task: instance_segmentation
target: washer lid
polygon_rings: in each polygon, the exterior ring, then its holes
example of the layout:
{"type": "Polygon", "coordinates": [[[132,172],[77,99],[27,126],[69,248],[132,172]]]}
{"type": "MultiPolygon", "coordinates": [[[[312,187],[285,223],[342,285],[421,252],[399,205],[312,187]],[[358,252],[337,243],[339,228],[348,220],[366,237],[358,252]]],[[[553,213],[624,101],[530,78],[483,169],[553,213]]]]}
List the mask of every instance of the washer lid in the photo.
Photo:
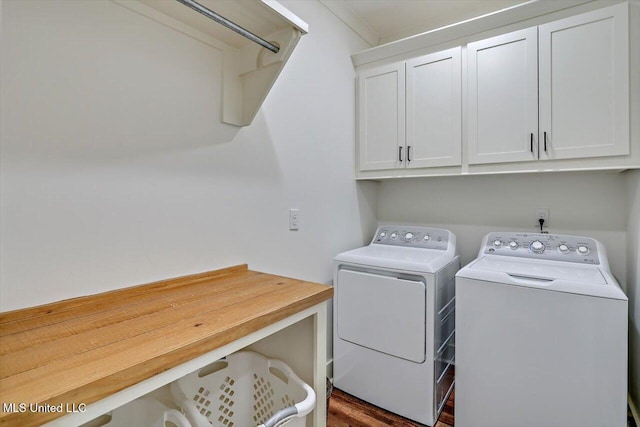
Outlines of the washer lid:
{"type": "Polygon", "coordinates": [[[391,246],[385,245],[371,244],[371,245],[345,252],[336,256],[335,260],[339,262],[397,270],[426,273],[436,273],[453,259],[451,252],[447,251],[432,249],[391,246]]]}
{"type": "Polygon", "coordinates": [[[541,260],[531,260],[493,256],[484,256],[476,260],[462,269],[456,274],[456,278],[466,278],[518,286],[537,288],[553,291],[626,300],[627,298],[616,281],[608,272],[601,270],[598,266],[541,260]]]}

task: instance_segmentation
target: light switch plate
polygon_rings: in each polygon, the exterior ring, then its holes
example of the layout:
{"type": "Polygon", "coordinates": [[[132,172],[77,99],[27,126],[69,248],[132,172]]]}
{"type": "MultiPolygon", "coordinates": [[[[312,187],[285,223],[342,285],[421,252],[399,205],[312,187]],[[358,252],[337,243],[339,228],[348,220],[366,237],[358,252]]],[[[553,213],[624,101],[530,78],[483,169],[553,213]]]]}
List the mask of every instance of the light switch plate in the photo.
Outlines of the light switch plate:
{"type": "Polygon", "coordinates": [[[290,209],[289,212],[289,230],[298,230],[299,228],[299,224],[300,214],[299,209],[290,209]]]}

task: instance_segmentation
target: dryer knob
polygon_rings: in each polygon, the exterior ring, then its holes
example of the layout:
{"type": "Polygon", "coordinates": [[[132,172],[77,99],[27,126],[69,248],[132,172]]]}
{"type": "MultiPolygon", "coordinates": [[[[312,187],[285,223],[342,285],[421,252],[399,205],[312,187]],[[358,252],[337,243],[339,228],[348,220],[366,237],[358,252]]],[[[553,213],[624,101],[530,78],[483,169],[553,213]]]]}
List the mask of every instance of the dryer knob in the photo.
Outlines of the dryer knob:
{"type": "Polygon", "coordinates": [[[409,232],[408,231],[405,235],[405,240],[408,242],[412,240],[414,236],[413,233],[409,232]]]}
{"type": "Polygon", "coordinates": [[[423,241],[428,242],[430,239],[430,235],[426,235],[423,237],[423,241]]]}
{"type": "Polygon", "coordinates": [[[396,239],[397,238],[397,234],[398,233],[395,232],[391,233],[390,237],[393,239],[396,239]]]}
{"type": "Polygon", "coordinates": [[[387,233],[383,231],[384,232],[381,232],[379,236],[381,237],[379,238],[385,238],[387,234],[387,233]]]}
{"type": "Polygon", "coordinates": [[[516,241],[512,241],[509,244],[509,246],[512,250],[516,250],[519,246],[517,242],[516,241]]]}
{"type": "Polygon", "coordinates": [[[533,241],[530,245],[530,249],[535,253],[536,253],[540,254],[543,253],[545,249],[545,245],[541,242],[539,240],[535,240],[537,241],[533,241]]]}
{"type": "Polygon", "coordinates": [[[585,255],[589,254],[589,248],[585,246],[581,245],[582,246],[578,246],[577,251],[580,255],[585,255]]]}
{"type": "Polygon", "coordinates": [[[560,244],[558,247],[559,252],[563,254],[567,254],[569,251],[569,247],[565,244],[560,244]]]}
{"type": "Polygon", "coordinates": [[[496,239],[495,241],[494,239],[493,246],[498,247],[502,246],[502,242],[500,240],[496,239]]]}

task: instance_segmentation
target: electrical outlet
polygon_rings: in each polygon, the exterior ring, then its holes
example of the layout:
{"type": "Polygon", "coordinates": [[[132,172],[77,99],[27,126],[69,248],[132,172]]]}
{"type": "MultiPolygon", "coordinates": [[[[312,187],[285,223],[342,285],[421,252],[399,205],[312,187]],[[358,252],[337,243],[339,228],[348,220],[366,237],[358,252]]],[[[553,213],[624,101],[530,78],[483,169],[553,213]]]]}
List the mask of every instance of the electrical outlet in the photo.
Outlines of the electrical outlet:
{"type": "Polygon", "coordinates": [[[290,209],[289,212],[289,230],[298,230],[299,228],[299,224],[300,214],[299,209],[290,209]]]}
{"type": "Polygon", "coordinates": [[[549,225],[549,208],[537,208],[536,211],[536,228],[540,228],[539,220],[542,219],[544,220],[544,224],[543,227],[548,227],[549,225]]]}

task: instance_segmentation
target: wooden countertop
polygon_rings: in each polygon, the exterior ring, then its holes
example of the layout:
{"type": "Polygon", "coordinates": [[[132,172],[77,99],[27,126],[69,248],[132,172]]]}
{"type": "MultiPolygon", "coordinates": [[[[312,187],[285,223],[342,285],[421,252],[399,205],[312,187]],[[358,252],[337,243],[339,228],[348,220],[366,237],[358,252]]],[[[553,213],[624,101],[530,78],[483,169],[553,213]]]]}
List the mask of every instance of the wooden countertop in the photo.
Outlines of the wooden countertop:
{"type": "MultiPolygon", "coordinates": [[[[203,354],[227,344],[332,297],[333,289],[328,286],[251,271],[244,265],[54,303],[0,314],[0,403],[45,403],[49,405],[91,403],[203,354]]],[[[38,425],[65,414],[49,412],[6,412],[0,407],[0,424],[25,426],[38,425]]]]}

